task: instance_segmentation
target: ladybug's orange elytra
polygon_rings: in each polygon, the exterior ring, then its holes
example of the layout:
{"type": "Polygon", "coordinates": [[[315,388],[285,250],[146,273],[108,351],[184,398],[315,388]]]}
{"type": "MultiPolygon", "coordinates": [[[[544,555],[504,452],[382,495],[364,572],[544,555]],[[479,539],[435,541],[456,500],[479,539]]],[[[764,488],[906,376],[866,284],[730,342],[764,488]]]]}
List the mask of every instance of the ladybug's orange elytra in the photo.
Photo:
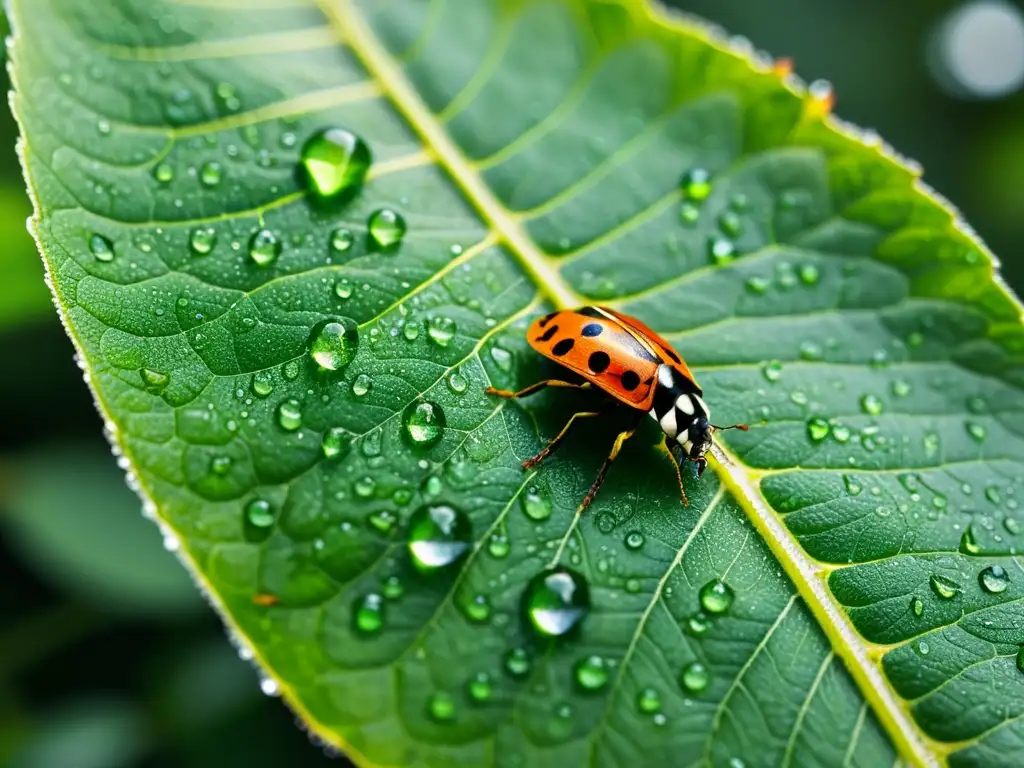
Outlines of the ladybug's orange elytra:
{"type": "MultiPolygon", "coordinates": [[[[665,434],[665,443],[676,462],[682,497],[686,503],[680,469],[687,459],[694,461],[699,477],[707,466],[705,455],[712,445],[712,432],[720,428],[711,424],[709,411],[691,371],[682,358],[665,339],[636,319],[602,307],[587,306],[574,310],[557,311],[537,319],[527,331],[527,341],[533,349],[582,377],[587,383],[579,384],[556,380],[543,381],[517,392],[489,389],[488,393],[511,398],[524,397],[548,386],[577,388],[596,387],[637,412],[636,424],[618,435],[611,452],[578,510],[583,511],[596,495],[612,462],[627,439],[632,436],[645,412],[657,422],[665,434]]],[[[597,412],[577,412],[540,453],[523,463],[526,468],[534,466],[553,452],[577,419],[601,415],[597,412]]],[[[734,427],[746,430],[746,424],[734,427]]]]}

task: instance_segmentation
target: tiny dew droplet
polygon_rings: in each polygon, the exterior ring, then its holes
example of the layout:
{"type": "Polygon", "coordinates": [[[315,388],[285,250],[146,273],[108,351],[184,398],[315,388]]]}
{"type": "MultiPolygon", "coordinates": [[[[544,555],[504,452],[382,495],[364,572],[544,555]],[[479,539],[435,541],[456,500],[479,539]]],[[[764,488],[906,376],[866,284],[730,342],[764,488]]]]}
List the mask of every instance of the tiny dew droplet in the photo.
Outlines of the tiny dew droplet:
{"type": "Polygon", "coordinates": [[[715,579],[702,586],[699,595],[701,604],[704,610],[712,614],[721,614],[730,609],[734,599],[734,591],[720,579],[715,579]]]}
{"type": "Polygon", "coordinates": [[[661,708],[661,704],[660,693],[652,687],[646,687],[638,693],[637,700],[638,709],[643,713],[648,714],[653,714],[659,712],[661,708]]]}
{"type": "Polygon", "coordinates": [[[350,229],[344,228],[339,228],[334,230],[331,236],[330,245],[332,250],[338,253],[344,253],[350,250],[354,243],[355,239],[354,235],[350,229]]]}
{"type": "Polygon", "coordinates": [[[223,172],[222,166],[217,161],[212,161],[204,164],[200,171],[200,180],[203,185],[207,187],[215,187],[221,183],[223,172]]]}
{"type": "Polygon", "coordinates": [[[809,286],[816,284],[818,282],[820,274],[817,266],[810,264],[805,264],[800,267],[798,272],[801,282],[809,286]]]}
{"type": "Polygon", "coordinates": [[[911,608],[914,615],[918,617],[922,616],[924,611],[924,605],[922,600],[918,597],[914,597],[911,601],[911,608]]]}
{"type": "Polygon", "coordinates": [[[507,653],[505,659],[505,668],[509,675],[516,678],[520,678],[524,677],[529,673],[531,665],[529,657],[525,649],[521,648],[514,648],[507,653]]]}
{"type": "Polygon", "coordinates": [[[274,524],[275,520],[273,509],[269,501],[261,498],[255,498],[246,505],[245,510],[246,521],[251,525],[260,529],[265,529],[270,527],[274,524]]]}
{"type": "Polygon", "coordinates": [[[446,424],[446,418],[445,413],[441,406],[430,401],[423,400],[410,403],[403,412],[403,436],[410,445],[416,448],[425,449],[434,447],[443,437],[446,424]]]}
{"type": "Polygon", "coordinates": [[[596,655],[590,655],[578,661],[574,666],[574,678],[579,688],[586,692],[595,692],[601,690],[609,682],[610,672],[607,662],[601,657],[596,655]]]}
{"type": "Polygon", "coordinates": [[[520,498],[520,504],[522,509],[526,516],[535,521],[544,521],[550,517],[552,510],[552,504],[546,493],[542,492],[537,486],[529,486],[524,492],[520,498]]]}
{"type": "Polygon", "coordinates": [[[507,536],[496,533],[490,537],[488,544],[488,553],[493,557],[497,559],[502,559],[508,556],[511,550],[510,543],[507,536]]]}
{"type": "Polygon", "coordinates": [[[860,402],[861,408],[864,413],[871,415],[880,415],[883,411],[883,404],[880,398],[872,394],[866,394],[861,397],[860,402]]]}
{"type": "Polygon", "coordinates": [[[725,210],[718,216],[718,224],[721,231],[728,237],[736,238],[742,233],[743,227],[742,220],[738,214],[732,210],[725,210]]]}
{"type": "Polygon", "coordinates": [[[466,685],[467,694],[472,701],[477,702],[483,702],[487,701],[491,698],[493,691],[493,684],[490,677],[487,673],[481,672],[470,678],[466,685]]]}
{"type": "Polygon", "coordinates": [[[818,443],[822,442],[828,435],[830,431],[830,427],[827,421],[819,417],[814,417],[808,421],[807,428],[808,435],[813,442],[818,443]]]}
{"type": "Polygon", "coordinates": [[[762,373],[765,379],[770,382],[776,382],[781,378],[783,369],[782,363],[777,360],[772,360],[765,363],[762,367],[762,373]]]}
{"type": "Polygon", "coordinates": [[[524,612],[535,632],[544,637],[559,637],[568,633],[586,617],[590,610],[589,588],[583,576],[563,566],[538,573],[529,583],[523,595],[524,612]]]}
{"type": "Polygon", "coordinates": [[[700,214],[700,209],[696,206],[688,202],[684,202],[680,208],[680,220],[684,225],[691,226],[699,220],[700,214]]]}
{"type": "Polygon", "coordinates": [[[364,373],[360,373],[354,380],[351,387],[352,392],[355,396],[360,397],[364,396],[372,389],[372,380],[370,376],[364,373]]]}
{"type": "Polygon", "coordinates": [[[846,489],[849,494],[855,496],[860,494],[862,490],[862,486],[858,482],[853,475],[844,475],[843,478],[844,484],[846,489]]]}
{"type": "Polygon", "coordinates": [[[724,265],[733,261],[736,255],[736,249],[735,245],[731,240],[717,236],[713,236],[708,239],[707,246],[708,255],[711,262],[717,265],[724,265]]]}
{"type": "Polygon", "coordinates": [[[90,238],[89,243],[90,249],[96,259],[101,262],[108,263],[112,261],[114,257],[114,252],[112,242],[104,236],[97,234],[93,234],[90,238]]]}
{"type": "Polygon", "coordinates": [[[485,623],[490,619],[492,612],[491,604],[485,595],[474,595],[460,601],[459,605],[464,615],[470,622],[480,624],[485,623]]]}
{"type": "Polygon", "coordinates": [[[384,623],[384,600],[379,594],[371,593],[356,599],[353,608],[353,621],[356,631],[361,634],[368,635],[378,634],[382,630],[384,623]]]}
{"type": "Polygon", "coordinates": [[[248,253],[250,258],[257,266],[266,267],[274,263],[281,253],[282,245],[276,234],[268,229],[260,229],[250,237],[248,253]]]}
{"type": "Polygon", "coordinates": [[[680,680],[683,687],[687,692],[695,694],[703,691],[707,688],[710,681],[710,675],[706,667],[701,662],[692,662],[683,669],[680,680]]]}
{"type": "Polygon", "coordinates": [[[264,398],[270,395],[273,391],[273,383],[271,375],[265,371],[254,373],[250,384],[250,388],[253,394],[260,398],[264,398]]]}
{"type": "Polygon", "coordinates": [[[335,372],[344,369],[354,358],[358,349],[359,335],[357,322],[348,318],[332,318],[320,322],[313,326],[308,341],[310,356],[322,371],[335,372]]]}
{"type": "Polygon", "coordinates": [[[319,132],[310,137],[302,148],[300,157],[309,190],[319,198],[327,200],[356,191],[362,185],[372,160],[370,149],[364,141],[353,133],[342,128],[330,128],[319,132]]]}
{"type": "Polygon", "coordinates": [[[902,379],[897,379],[892,382],[891,387],[892,394],[897,397],[906,397],[911,393],[912,387],[910,383],[902,379]]]}
{"type": "Polygon", "coordinates": [[[345,278],[340,278],[335,284],[334,290],[337,297],[341,299],[347,299],[351,297],[354,289],[350,281],[345,278]]]}
{"type": "Polygon", "coordinates": [[[334,427],[327,430],[324,434],[322,440],[322,451],[325,458],[330,459],[339,459],[346,455],[349,451],[354,438],[354,435],[343,427],[334,427]]]}
{"type": "Polygon", "coordinates": [[[216,231],[212,226],[201,226],[193,229],[190,235],[189,245],[193,253],[198,256],[208,255],[215,247],[217,238],[216,231]]]}
{"type": "Polygon", "coordinates": [[[415,566],[422,572],[432,572],[454,563],[466,553],[472,543],[472,527],[468,516],[460,510],[447,505],[427,505],[421,507],[413,513],[409,521],[409,531],[408,548],[415,566]]]}
{"type": "Polygon", "coordinates": [[[998,565],[990,565],[980,571],[979,578],[979,582],[982,588],[988,593],[997,594],[1006,590],[1009,585],[1009,576],[1005,569],[998,565]]]}
{"type": "Polygon", "coordinates": [[[624,540],[624,542],[627,548],[633,550],[638,550],[643,547],[645,540],[644,535],[638,531],[634,531],[627,534],[624,540]]]}
{"type": "Polygon", "coordinates": [[[686,199],[699,202],[705,200],[710,194],[712,189],[711,182],[711,177],[708,171],[699,167],[688,170],[682,177],[680,183],[680,187],[683,194],[686,199]]]}
{"type": "Polygon", "coordinates": [[[688,617],[686,625],[687,629],[690,634],[697,637],[704,635],[708,631],[710,624],[708,617],[702,612],[698,612],[688,617]]]}
{"type": "Polygon", "coordinates": [[[983,425],[976,422],[967,421],[965,424],[966,429],[971,438],[980,443],[984,441],[987,435],[987,430],[983,425]]]}
{"type": "Polygon", "coordinates": [[[154,178],[161,184],[169,184],[174,178],[175,174],[173,166],[167,163],[160,163],[154,168],[153,173],[154,178]]]}
{"type": "Polygon", "coordinates": [[[277,409],[277,420],[280,427],[289,432],[297,430],[302,426],[302,415],[301,406],[298,400],[292,399],[281,402],[277,409]]]}
{"type": "Polygon", "coordinates": [[[935,594],[942,599],[949,599],[954,597],[959,593],[961,589],[960,585],[951,579],[940,575],[932,575],[929,580],[930,586],[935,594]]]}
{"type": "Polygon", "coordinates": [[[383,208],[371,213],[367,223],[369,236],[372,243],[379,249],[390,249],[400,244],[407,231],[407,225],[402,215],[389,208],[383,208]]]}
{"type": "Polygon", "coordinates": [[[455,718],[456,712],[454,699],[449,693],[443,692],[439,692],[432,695],[429,700],[428,707],[429,714],[435,721],[443,723],[452,722],[455,718]]]}
{"type": "Polygon", "coordinates": [[[764,277],[754,276],[748,279],[745,284],[748,291],[760,295],[766,293],[770,285],[770,281],[764,277]]]}
{"type": "Polygon", "coordinates": [[[382,591],[385,598],[389,600],[396,600],[402,597],[404,593],[404,586],[398,576],[393,575],[386,578],[383,583],[383,587],[382,591]]]}

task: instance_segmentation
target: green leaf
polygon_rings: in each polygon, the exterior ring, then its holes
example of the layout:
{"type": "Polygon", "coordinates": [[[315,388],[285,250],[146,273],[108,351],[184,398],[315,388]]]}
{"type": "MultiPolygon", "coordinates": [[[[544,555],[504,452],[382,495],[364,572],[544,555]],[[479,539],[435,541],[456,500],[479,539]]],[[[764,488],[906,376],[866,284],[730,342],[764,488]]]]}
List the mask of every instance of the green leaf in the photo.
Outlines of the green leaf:
{"type": "Polygon", "coordinates": [[[886,765],[896,761],[999,766],[1022,763],[1024,678],[1014,661],[1024,640],[1023,574],[1017,560],[1024,432],[1021,307],[994,275],[992,255],[889,149],[828,117],[828,100],[696,26],[626,0],[320,0],[191,0],[177,3],[125,0],[14,0],[16,107],[26,138],[24,158],[38,207],[35,227],[63,314],[113,435],[160,519],[180,538],[183,559],[310,729],[363,764],[545,764],[886,765]],[[587,398],[563,390],[512,403],[484,395],[485,386],[524,387],[549,373],[523,337],[530,320],[546,310],[600,301],[644,320],[684,352],[719,423],[751,421],[751,432],[722,434],[714,472],[686,480],[690,506],[681,505],[670,461],[648,420],[612,468],[602,493],[582,518],[575,513],[620,425],[615,417],[587,422],[555,457],[527,473],[521,467],[587,398]],[[590,614],[571,637],[539,639],[521,612],[523,591],[550,564],[571,568],[589,586],[590,614]],[[329,192],[361,179],[359,137],[373,155],[362,191],[330,204],[306,194],[303,178],[329,192]],[[306,170],[299,173],[300,149],[315,136],[306,170]]]}

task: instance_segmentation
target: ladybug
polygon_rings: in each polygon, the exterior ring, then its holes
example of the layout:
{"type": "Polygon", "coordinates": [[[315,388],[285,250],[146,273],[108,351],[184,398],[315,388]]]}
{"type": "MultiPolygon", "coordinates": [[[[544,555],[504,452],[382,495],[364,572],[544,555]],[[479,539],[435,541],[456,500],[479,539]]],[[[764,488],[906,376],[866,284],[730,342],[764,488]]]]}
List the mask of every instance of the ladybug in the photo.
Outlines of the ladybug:
{"type": "MultiPolygon", "coordinates": [[[[612,463],[625,443],[636,431],[645,412],[658,423],[665,434],[665,445],[674,461],[684,504],[688,504],[682,481],[682,467],[686,460],[694,461],[699,478],[708,465],[705,455],[712,445],[712,434],[718,430],[735,428],[747,431],[745,423],[722,428],[711,424],[707,405],[689,367],[669,343],[639,320],[603,307],[586,306],[578,309],[558,311],[539,318],[527,330],[527,341],[533,349],[585,379],[583,383],[546,379],[516,392],[487,388],[486,393],[505,398],[522,398],[548,387],[587,389],[595,386],[637,413],[632,426],[618,435],[593,484],[581,503],[578,512],[585,510],[596,496],[612,463]]],[[[525,470],[534,467],[555,451],[577,419],[600,416],[601,411],[583,411],[573,414],[561,431],[537,454],[523,462],[525,470]]]]}

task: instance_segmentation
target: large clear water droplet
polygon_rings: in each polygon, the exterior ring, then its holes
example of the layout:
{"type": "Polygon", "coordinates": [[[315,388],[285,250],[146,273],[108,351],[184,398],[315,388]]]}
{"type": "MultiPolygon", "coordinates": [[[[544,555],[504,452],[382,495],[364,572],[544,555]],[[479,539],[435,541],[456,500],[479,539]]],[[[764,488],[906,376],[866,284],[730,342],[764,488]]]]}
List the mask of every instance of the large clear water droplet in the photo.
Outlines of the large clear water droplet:
{"type": "Polygon", "coordinates": [[[680,183],[680,187],[683,194],[686,199],[692,201],[701,201],[707,198],[710,194],[712,190],[711,177],[710,173],[705,169],[697,167],[689,170],[682,177],[680,183]]]}
{"type": "Polygon", "coordinates": [[[818,443],[822,442],[828,435],[830,431],[830,427],[827,421],[819,417],[814,417],[808,421],[807,426],[808,435],[813,442],[818,443]]]}
{"type": "Polygon", "coordinates": [[[256,528],[263,529],[269,528],[274,525],[275,517],[273,509],[269,501],[261,498],[256,498],[249,502],[245,508],[245,518],[248,524],[256,528]]]}
{"type": "Polygon", "coordinates": [[[954,597],[960,593],[961,587],[958,583],[946,577],[937,574],[930,577],[930,585],[934,593],[941,599],[949,599],[954,597]]]}
{"type": "Polygon", "coordinates": [[[213,227],[207,226],[201,226],[192,230],[189,242],[190,248],[195,255],[199,256],[208,255],[215,247],[217,238],[216,231],[213,227]]]}
{"type": "Polygon", "coordinates": [[[362,184],[369,169],[372,159],[369,147],[360,137],[342,128],[331,128],[316,133],[306,142],[301,151],[301,160],[308,188],[319,198],[326,200],[357,191],[362,184]]]}
{"type": "Polygon", "coordinates": [[[308,343],[311,357],[321,370],[334,372],[344,369],[354,358],[358,348],[359,336],[358,325],[354,320],[347,318],[333,318],[319,322],[312,328],[308,343]]]}
{"type": "Polygon", "coordinates": [[[680,680],[683,687],[687,692],[694,694],[702,692],[707,688],[710,681],[710,675],[706,667],[701,662],[694,662],[689,664],[683,669],[680,680]]]}
{"type": "Polygon", "coordinates": [[[563,636],[579,624],[589,612],[590,605],[588,585],[583,576],[567,568],[559,567],[538,574],[529,583],[524,594],[523,601],[524,612],[534,630],[541,635],[547,637],[563,636]]]}
{"type": "Polygon", "coordinates": [[[298,430],[302,424],[302,416],[301,405],[298,400],[290,399],[281,403],[277,409],[277,420],[280,427],[289,432],[298,430]]]}
{"type": "Polygon", "coordinates": [[[427,325],[427,334],[430,341],[440,347],[447,347],[455,335],[457,329],[455,322],[451,318],[438,316],[430,319],[427,325]]]}
{"type": "Polygon", "coordinates": [[[357,397],[362,397],[369,393],[372,388],[372,379],[368,374],[360,373],[355,379],[351,386],[352,393],[357,397]]]}
{"type": "Polygon", "coordinates": [[[347,228],[338,228],[332,232],[330,243],[333,252],[342,253],[348,252],[353,246],[355,239],[353,232],[347,228]]]}
{"type": "Polygon", "coordinates": [[[660,693],[652,687],[646,687],[639,692],[637,698],[637,704],[638,708],[642,713],[649,714],[658,713],[661,709],[661,702],[660,693]]]}
{"type": "Polygon", "coordinates": [[[979,582],[982,588],[987,592],[997,594],[1006,590],[1009,585],[1009,575],[1004,568],[998,565],[992,565],[983,569],[979,575],[979,582]]]}
{"type": "Polygon", "coordinates": [[[535,486],[530,486],[525,491],[520,498],[520,504],[525,514],[531,519],[537,521],[543,521],[550,517],[552,510],[552,504],[546,493],[545,493],[535,486]]]}
{"type": "Polygon", "coordinates": [[[430,401],[414,401],[407,406],[403,412],[403,435],[408,443],[417,448],[426,449],[433,447],[442,439],[446,424],[446,418],[445,413],[441,406],[430,401]]]}
{"type": "Polygon", "coordinates": [[[406,234],[407,226],[404,218],[391,208],[382,208],[371,214],[367,224],[370,241],[379,250],[389,250],[398,246],[406,234]]]}
{"type": "Polygon", "coordinates": [[[326,459],[339,459],[348,454],[355,436],[346,429],[342,427],[335,427],[327,430],[322,437],[322,450],[323,454],[326,459]]]}
{"type": "Polygon", "coordinates": [[[98,234],[94,234],[90,237],[89,244],[90,249],[97,261],[108,263],[114,259],[114,251],[112,242],[104,236],[98,234]]]}
{"type": "Polygon", "coordinates": [[[720,614],[726,612],[732,605],[734,598],[734,591],[720,579],[714,579],[703,586],[700,591],[699,596],[701,604],[704,610],[712,614],[720,614]]]}
{"type": "Polygon", "coordinates": [[[447,505],[429,505],[418,508],[410,518],[408,547],[414,563],[418,569],[424,572],[432,572],[456,562],[466,553],[472,543],[472,525],[467,515],[460,510],[447,505]]]}
{"type": "Polygon", "coordinates": [[[353,609],[353,625],[357,632],[364,635],[371,635],[378,634],[384,627],[384,600],[379,594],[371,593],[356,599],[353,609]]]}
{"type": "Polygon", "coordinates": [[[248,252],[250,258],[257,266],[266,267],[274,263],[281,253],[282,245],[276,234],[268,229],[259,229],[250,239],[248,252]]]}
{"type": "Polygon", "coordinates": [[[222,180],[223,170],[221,164],[215,161],[204,163],[200,171],[200,180],[203,186],[210,188],[218,186],[222,180]]]}
{"type": "Polygon", "coordinates": [[[574,678],[579,688],[585,692],[595,692],[601,690],[609,682],[610,672],[608,664],[601,656],[592,655],[579,660],[574,667],[574,678]]]}

